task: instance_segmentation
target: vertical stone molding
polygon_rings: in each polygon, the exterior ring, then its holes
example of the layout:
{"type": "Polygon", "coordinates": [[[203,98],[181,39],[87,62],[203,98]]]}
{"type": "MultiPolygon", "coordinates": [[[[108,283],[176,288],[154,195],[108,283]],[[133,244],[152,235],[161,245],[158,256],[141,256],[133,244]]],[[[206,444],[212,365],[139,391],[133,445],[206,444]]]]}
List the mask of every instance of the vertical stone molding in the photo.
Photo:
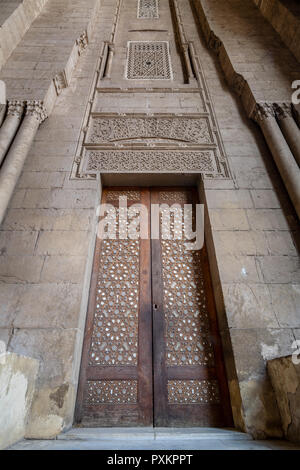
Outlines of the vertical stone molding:
{"type": "Polygon", "coordinates": [[[115,52],[114,45],[115,44],[109,43],[107,45],[107,58],[105,70],[104,74],[104,78],[108,78],[107,79],[111,78],[111,72],[113,60],[114,52],[115,52]]]}
{"type": "Polygon", "coordinates": [[[0,172],[0,226],[2,222],[8,205],[19,177],[22,171],[24,163],[40,123],[48,116],[41,101],[28,101],[27,104],[26,114],[15,138],[6,157],[0,172]]]}
{"type": "Polygon", "coordinates": [[[24,109],[24,102],[16,100],[8,101],[8,106],[7,115],[1,127],[0,132],[0,165],[4,159],[10,145],[13,140],[21,121],[23,115],[24,109]]]}
{"type": "Polygon", "coordinates": [[[188,78],[189,83],[191,79],[195,79],[195,77],[192,69],[190,57],[189,52],[189,44],[183,44],[182,47],[183,52],[184,56],[185,63],[188,77],[188,78]]]}
{"type": "Polygon", "coordinates": [[[291,105],[288,103],[275,103],[274,107],[277,119],[282,132],[296,160],[300,167],[300,131],[292,115],[291,105]]]}
{"type": "Polygon", "coordinates": [[[252,117],[260,126],[273,157],[297,213],[300,219],[300,170],[276,120],[275,113],[272,105],[267,103],[263,103],[261,104],[257,104],[252,115],[252,117]]]}

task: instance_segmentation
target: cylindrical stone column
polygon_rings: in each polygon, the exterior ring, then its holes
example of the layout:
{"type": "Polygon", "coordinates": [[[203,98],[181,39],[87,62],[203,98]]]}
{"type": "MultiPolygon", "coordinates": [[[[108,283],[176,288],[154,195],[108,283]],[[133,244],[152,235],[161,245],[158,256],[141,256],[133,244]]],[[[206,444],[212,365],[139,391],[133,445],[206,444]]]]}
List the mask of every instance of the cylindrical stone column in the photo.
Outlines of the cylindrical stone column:
{"type": "Polygon", "coordinates": [[[43,104],[39,101],[28,101],[27,104],[26,114],[18,132],[8,153],[0,171],[0,226],[2,222],[7,208],[15,187],[24,165],[27,156],[40,123],[47,117],[43,104]]]}
{"type": "Polygon", "coordinates": [[[24,107],[24,102],[15,100],[8,101],[8,108],[7,115],[0,129],[0,166],[4,158],[10,145],[13,140],[21,121],[23,115],[24,107]]]}
{"type": "Polygon", "coordinates": [[[284,137],[276,120],[273,106],[268,104],[257,104],[252,117],[260,126],[273,157],[293,204],[300,219],[300,170],[292,153],[284,137]]]}
{"type": "Polygon", "coordinates": [[[292,115],[291,105],[287,103],[275,103],[274,106],[275,111],[278,122],[284,136],[299,166],[300,166],[300,130],[297,125],[292,115]]]}

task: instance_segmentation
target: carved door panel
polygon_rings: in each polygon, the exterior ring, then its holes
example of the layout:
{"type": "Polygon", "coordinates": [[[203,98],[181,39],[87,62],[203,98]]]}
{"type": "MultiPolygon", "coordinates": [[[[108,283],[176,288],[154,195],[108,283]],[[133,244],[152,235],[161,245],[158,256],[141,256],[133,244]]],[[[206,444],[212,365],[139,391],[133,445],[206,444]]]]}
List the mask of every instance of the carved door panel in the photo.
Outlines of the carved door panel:
{"type": "MultiPolygon", "coordinates": [[[[159,239],[97,239],[90,293],[89,309],[86,328],[77,401],[76,420],[84,426],[138,426],[145,425],[166,426],[224,426],[232,424],[227,387],[210,278],[206,249],[190,251],[185,249],[185,240],[173,236],[178,227],[171,212],[171,237],[167,240],[163,235],[165,221],[161,207],[159,222],[159,239]]],[[[121,188],[104,190],[102,202],[119,206],[119,196],[126,196],[128,205],[141,202],[148,208],[148,222],[150,228],[150,204],[193,204],[193,211],[197,202],[196,191],[188,189],[139,189],[121,188]]],[[[121,210],[117,209],[117,224],[121,210]]]]}
{"type": "MultiPolygon", "coordinates": [[[[152,285],[153,307],[153,350],[154,390],[154,426],[230,426],[232,421],[226,378],[218,329],[207,255],[205,247],[200,250],[186,250],[184,238],[177,240],[173,233],[179,229],[171,213],[171,239],[163,239],[164,220],[161,212],[160,221],[160,240],[152,240],[152,285]]],[[[198,199],[196,190],[160,189],[151,191],[151,204],[178,204],[183,208],[184,204],[192,204],[193,220],[195,216],[195,205],[198,199]]]]}
{"type": "MultiPolygon", "coordinates": [[[[122,239],[117,235],[117,239],[103,239],[97,238],[91,284],[88,314],[84,342],[76,411],[76,421],[84,426],[128,426],[153,425],[152,361],[152,332],[150,240],[134,240],[126,238],[122,239]]],[[[119,197],[127,197],[127,205],[142,203],[149,208],[150,198],[149,190],[104,190],[102,202],[119,207],[119,197]]],[[[116,209],[117,230],[121,215],[120,210],[116,209]]]]}

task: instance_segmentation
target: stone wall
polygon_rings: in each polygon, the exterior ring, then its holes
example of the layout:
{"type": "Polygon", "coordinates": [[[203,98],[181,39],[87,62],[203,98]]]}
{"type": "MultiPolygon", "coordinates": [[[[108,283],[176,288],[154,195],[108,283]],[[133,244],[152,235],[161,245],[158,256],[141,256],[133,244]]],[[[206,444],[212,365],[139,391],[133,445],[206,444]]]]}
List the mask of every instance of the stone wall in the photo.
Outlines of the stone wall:
{"type": "MultiPolygon", "coordinates": [[[[6,342],[10,351],[30,356],[40,361],[37,391],[27,437],[51,437],[72,425],[95,233],[95,210],[100,199],[99,180],[83,178],[69,179],[84,136],[86,113],[94,84],[103,41],[110,41],[118,1],[102,0],[100,12],[94,12],[99,2],[49,0],[44,9],[7,62],[0,75],[7,82],[8,98],[46,100],[53,112],[39,128],[0,232],[0,292],[2,311],[0,318],[0,338],[6,342]],[[66,71],[76,40],[90,28],[95,32],[88,36],[88,45],[80,56],[67,87],[58,92],[53,79],[59,72],[66,71]]],[[[194,19],[200,16],[190,6],[201,2],[180,0],[179,5],[186,34],[193,43],[207,82],[233,177],[225,179],[203,179],[202,200],[206,199],[211,229],[207,234],[220,328],[222,332],[229,383],[236,426],[252,433],[255,437],[280,436],[282,432],[277,404],[266,370],[266,360],[290,354],[294,338],[300,338],[299,301],[300,272],[296,246],[298,225],[295,213],[259,128],[249,118],[237,95],[229,87],[227,70],[233,70],[248,83],[250,110],[259,100],[290,100],[291,81],[297,77],[299,65],[273,29],[250,0],[201,0],[202,15],[208,26],[222,42],[226,68],[215,53],[207,47],[205,27],[197,27],[194,19]]],[[[102,91],[93,106],[96,112],[201,113],[195,95],[164,90],[154,93],[129,92],[123,75],[129,24],[134,40],[142,36],[136,30],[135,0],[130,5],[127,0],[117,38],[118,49],[112,61],[111,81],[105,77],[102,91]]],[[[172,60],[176,85],[185,87],[179,54],[173,53],[172,60]]],[[[166,17],[169,2],[161,0],[166,17]]],[[[140,181],[135,175],[131,179],[132,185],[140,181]]]]}
{"type": "MultiPolygon", "coordinates": [[[[259,128],[247,118],[256,101],[290,100],[291,82],[297,77],[299,65],[290,52],[282,43],[273,29],[250,1],[225,0],[221,2],[210,0],[195,1],[202,8],[197,10],[201,33],[206,39],[197,46],[214,103],[216,114],[235,181],[235,188],[228,190],[220,184],[212,187],[206,182],[206,196],[214,245],[211,249],[211,260],[216,252],[216,264],[213,268],[220,320],[227,318],[230,341],[233,349],[234,363],[238,378],[238,388],[241,393],[243,428],[259,438],[266,436],[281,436],[281,426],[275,398],[266,370],[267,360],[291,353],[291,345],[299,335],[299,287],[300,275],[297,248],[299,244],[297,218],[259,128]],[[229,70],[241,75],[247,83],[244,96],[251,96],[251,100],[239,99],[230,79],[232,75],[229,70]],[[206,44],[210,30],[214,32],[221,44],[221,53],[208,52],[206,44]]],[[[233,397],[237,389],[234,377],[230,380],[233,397]]],[[[228,333],[224,326],[224,338],[228,333]]],[[[230,344],[226,350],[230,351],[230,344]]]]}
{"type": "Polygon", "coordinates": [[[30,27],[32,23],[39,15],[48,0],[19,0],[14,2],[12,1],[1,0],[0,5],[0,70],[13,51],[30,27]]]}
{"type": "Polygon", "coordinates": [[[270,23],[280,36],[282,40],[298,60],[300,62],[300,24],[299,5],[297,5],[296,1],[288,2],[284,0],[253,0],[263,15],[270,23]],[[290,2],[294,5],[289,5],[290,2]]]}
{"type": "Polygon", "coordinates": [[[98,38],[105,35],[105,20],[100,25],[99,2],[95,0],[83,1],[50,1],[1,71],[1,78],[6,80],[8,98],[31,99],[48,99],[50,110],[57,98],[55,111],[41,126],[24,168],[23,172],[1,229],[0,285],[1,297],[0,336],[8,345],[9,350],[38,359],[41,363],[37,384],[37,389],[27,433],[29,437],[53,437],[64,427],[72,424],[77,381],[76,376],[81,349],[78,345],[84,324],[84,319],[80,322],[81,305],[83,292],[88,293],[88,283],[84,285],[88,248],[93,237],[92,224],[97,198],[96,182],[73,182],[69,179],[81,126],[98,55],[98,38]],[[66,69],[74,50],[78,59],[77,67],[70,79],[68,88],[57,95],[53,80],[56,72],[66,69]],[[88,31],[89,43],[79,56],[76,41],[84,31],[88,31]],[[74,350],[79,356],[76,363],[74,350]]]}

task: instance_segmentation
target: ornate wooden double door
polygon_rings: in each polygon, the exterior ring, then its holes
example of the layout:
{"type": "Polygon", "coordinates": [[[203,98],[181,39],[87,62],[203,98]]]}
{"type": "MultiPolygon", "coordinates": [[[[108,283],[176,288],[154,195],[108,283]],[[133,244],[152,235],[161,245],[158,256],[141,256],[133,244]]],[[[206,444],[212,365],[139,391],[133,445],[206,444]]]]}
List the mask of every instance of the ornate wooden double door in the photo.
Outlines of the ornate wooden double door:
{"type": "MultiPolygon", "coordinates": [[[[102,203],[110,204],[114,207],[112,211],[116,224],[116,238],[97,238],[90,292],[89,307],[84,342],[76,410],[76,422],[83,426],[231,426],[231,413],[207,257],[205,246],[200,250],[186,250],[185,240],[174,236],[179,229],[174,213],[170,212],[169,219],[163,219],[163,208],[158,218],[158,236],[136,238],[122,235],[120,228],[124,215],[119,207],[120,200],[127,203],[129,213],[138,203],[147,208],[143,220],[150,227],[153,222],[150,207],[166,207],[175,203],[181,207],[185,204],[192,204],[193,211],[197,200],[194,189],[168,188],[142,189],[135,188],[109,189],[103,191],[102,203]],[[170,221],[170,237],[162,236],[164,225],[170,221]]],[[[125,222],[128,228],[134,220],[125,222]]]]}

